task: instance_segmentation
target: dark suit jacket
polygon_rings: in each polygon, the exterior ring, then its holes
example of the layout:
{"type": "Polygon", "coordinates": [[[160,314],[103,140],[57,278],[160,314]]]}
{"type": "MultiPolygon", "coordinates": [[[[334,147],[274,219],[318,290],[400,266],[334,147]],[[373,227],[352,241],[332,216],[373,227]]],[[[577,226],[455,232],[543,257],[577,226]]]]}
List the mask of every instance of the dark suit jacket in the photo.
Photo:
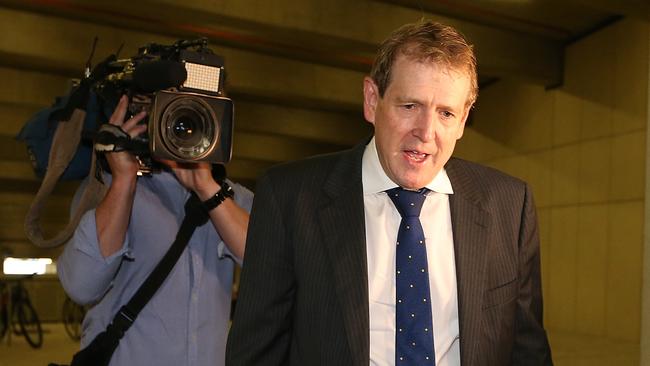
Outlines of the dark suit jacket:
{"type": "MultiPolygon", "coordinates": [[[[237,308],[228,341],[226,365],[352,365],[369,366],[369,306],[361,162],[365,144],[360,144],[351,150],[278,166],[270,170],[258,183],[251,216],[237,308]]],[[[531,193],[525,183],[489,168],[453,158],[445,166],[454,191],[450,198],[458,288],[461,365],[551,365],[550,351],[542,322],[542,306],[537,225],[531,193]]]]}

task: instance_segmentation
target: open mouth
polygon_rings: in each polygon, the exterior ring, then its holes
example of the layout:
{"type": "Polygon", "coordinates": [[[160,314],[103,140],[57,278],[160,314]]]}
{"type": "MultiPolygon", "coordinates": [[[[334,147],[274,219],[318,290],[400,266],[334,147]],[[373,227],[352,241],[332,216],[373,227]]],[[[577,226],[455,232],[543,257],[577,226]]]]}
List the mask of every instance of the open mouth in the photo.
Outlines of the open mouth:
{"type": "Polygon", "coordinates": [[[430,155],[428,154],[413,150],[405,150],[404,152],[407,158],[412,161],[415,162],[423,162],[430,155]]]}

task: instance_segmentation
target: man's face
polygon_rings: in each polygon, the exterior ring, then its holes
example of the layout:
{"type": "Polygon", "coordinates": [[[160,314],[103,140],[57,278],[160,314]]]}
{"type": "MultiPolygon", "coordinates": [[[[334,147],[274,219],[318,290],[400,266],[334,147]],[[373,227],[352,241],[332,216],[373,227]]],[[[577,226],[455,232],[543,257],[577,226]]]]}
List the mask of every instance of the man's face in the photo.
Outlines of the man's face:
{"type": "Polygon", "coordinates": [[[463,73],[429,62],[418,62],[401,55],[396,59],[392,69],[392,77],[382,99],[379,94],[376,84],[368,76],[364,81],[364,114],[366,119],[374,125],[376,143],[380,162],[384,171],[391,180],[400,186],[409,189],[419,189],[431,181],[451,157],[456,141],[461,138],[469,109],[465,106],[470,90],[470,78],[463,73]]]}

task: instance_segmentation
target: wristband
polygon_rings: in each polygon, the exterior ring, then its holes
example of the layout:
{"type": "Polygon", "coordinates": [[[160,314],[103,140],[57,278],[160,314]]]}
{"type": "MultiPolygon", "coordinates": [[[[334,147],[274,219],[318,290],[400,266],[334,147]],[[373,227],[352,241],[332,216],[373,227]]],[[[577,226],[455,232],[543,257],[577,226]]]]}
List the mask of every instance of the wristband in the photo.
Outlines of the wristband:
{"type": "Polygon", "coordinates": [[[215,195],[208,199],[202,202],[202,205],[206,212],[210,212],[213,209],[220,205],[225,199],[234,197],[234,192],[227,182],[221,182],[221,188],[215,195]]]}

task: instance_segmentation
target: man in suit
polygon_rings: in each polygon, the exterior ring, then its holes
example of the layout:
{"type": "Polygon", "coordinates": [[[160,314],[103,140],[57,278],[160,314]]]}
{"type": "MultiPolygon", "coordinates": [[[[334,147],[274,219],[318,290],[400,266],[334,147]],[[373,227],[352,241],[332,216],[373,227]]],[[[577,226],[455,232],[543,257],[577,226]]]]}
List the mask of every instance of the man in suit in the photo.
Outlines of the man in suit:
{"type": "Polygon", "coordinates": [[[477,97],[476,60],[471,46],[455,29],[437,23],[421,22],[403,26],[382,43],[369,77],[364,80],[364,116],[375,128],[374,136],[350,150],[282,165],[270,170],[259,182],[249,226],[245,263],[241,279],[239,299],[227,346],[227,365],[543,365],[552,365],[550,350],[542,322],[539,246],[535,210],[530,190],[525,183],[497,171],[451,157],[456,142],[462,136],[467,116],[477,97]],[[406,212],[417,206],[416,214],[406,212]]]}

